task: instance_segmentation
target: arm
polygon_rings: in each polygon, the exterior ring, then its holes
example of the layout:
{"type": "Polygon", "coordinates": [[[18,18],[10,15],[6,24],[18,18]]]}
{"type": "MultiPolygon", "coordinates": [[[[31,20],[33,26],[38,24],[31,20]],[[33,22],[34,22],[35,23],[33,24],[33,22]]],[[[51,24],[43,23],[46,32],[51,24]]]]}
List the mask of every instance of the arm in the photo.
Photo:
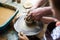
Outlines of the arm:
{"type": "Polygon", "coordinates": [[[51,17],[42,17],[41,21],[45,23],[46,24],[51,23],[49,22],[54,22],[59,21],[55,18],[51,17]]]}
{"type": "Polygon", "coordinates": [[[39,0],[34,4],[36,5],[33,5],[32,9],[37,8],[41,6],[46,2],[48,1],[46,0],[39,0]]]}
{"type": "Polygon", "coordinates": [[[48,7],[39,7],[41,8],[40,11],[40,15],[44,16],[51,15],[53,14],[50,6],[48,7]]]}
{"type": "Polygon", "coordinates": [[[49,15],[52,15],[51,7],[42,7],[35,9],[29,12],[28,16],[32,16],[33,19],[37,21],[41,19],[41,17],[49,15]]]}

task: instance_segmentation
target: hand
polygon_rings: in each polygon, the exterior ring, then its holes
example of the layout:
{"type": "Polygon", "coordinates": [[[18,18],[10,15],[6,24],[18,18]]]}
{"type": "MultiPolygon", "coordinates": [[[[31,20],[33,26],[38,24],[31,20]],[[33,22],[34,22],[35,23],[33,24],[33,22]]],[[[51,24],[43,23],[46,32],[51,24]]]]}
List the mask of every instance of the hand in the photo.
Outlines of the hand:
{"type": "Polygon", "coordinates": [[[18,32],[19,39],[22,40],[29,40],[26,35],[23,34],[23,32],[19,33],[18,32]]]}
{"type": "Polygon", "coordinates": [[[33,20],[40,21],[43,16],[51,15],[52,14],[51,7],[39,7],[41,8],[34,9],[29,11],[27,16],[32,18],[33,20]]]}
{"type": "Polygon", "coordinates": [[[36,9],[30,10],[28,13],[27,17],[31,17],[33,20],[40,21],[40,20],[42,17],[44,13],[44,9],[42,8],[38,8],[36,9]]]}

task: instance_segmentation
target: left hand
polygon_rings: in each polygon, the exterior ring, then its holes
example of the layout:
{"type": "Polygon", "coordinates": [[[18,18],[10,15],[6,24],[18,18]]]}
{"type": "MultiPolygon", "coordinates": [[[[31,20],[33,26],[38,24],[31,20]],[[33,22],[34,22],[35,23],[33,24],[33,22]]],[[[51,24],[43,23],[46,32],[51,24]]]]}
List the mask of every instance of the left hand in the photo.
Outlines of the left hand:
{"type": "Polygon", "coordinates": [[[26,35],[23,34],[23,32],[19,33],[18,32],[19,39],[22,40],[29,40],[26,35]]]}

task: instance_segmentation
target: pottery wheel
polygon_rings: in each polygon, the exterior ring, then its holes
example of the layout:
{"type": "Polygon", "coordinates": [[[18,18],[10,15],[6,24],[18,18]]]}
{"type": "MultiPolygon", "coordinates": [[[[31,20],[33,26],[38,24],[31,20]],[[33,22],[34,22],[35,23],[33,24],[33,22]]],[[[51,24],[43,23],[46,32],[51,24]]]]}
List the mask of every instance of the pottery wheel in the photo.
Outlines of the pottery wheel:
{"type": "Polygon", "coordinates": [[[20,16],[19,18],[14,25],[15,30],[18,32],[23,32],[25,35],[30,36],[35,35],[39,33],[40,33],[40,32],[42,28],[41,26],[36,25],[36,24],[32,26],[33,25],[29,26],[27,25],[24,19],[25,17],[25,15],[20,16]]]}

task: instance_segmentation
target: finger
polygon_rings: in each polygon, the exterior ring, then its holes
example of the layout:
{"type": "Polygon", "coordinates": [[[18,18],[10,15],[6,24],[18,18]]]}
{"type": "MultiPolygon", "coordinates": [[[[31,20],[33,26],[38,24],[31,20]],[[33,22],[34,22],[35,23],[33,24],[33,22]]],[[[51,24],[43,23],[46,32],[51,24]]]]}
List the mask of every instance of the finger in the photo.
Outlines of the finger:
{"type": "Polygon", "coordinates": [[[30,13],[30,9],[27,13],[28,15],[30,13]]]}
{"type": "Polygon", "coordinates": [[[31,11],[29,14],[27,14],[28,17],[32,15],[31,11]]]}
{"type": "Polygon", "coordinates": [[[29,40],[25,34],[22,33],[24,32],[21,32],[17,35],[19,35],[20,40],[29,40]],[[21,36],[22,35],[24,36],[21,36]]]}
{"type": "Polygon", "coordinates": [[[25,36],[27,36],[22,32],[20,32],[20,35],[24,37],[25,36]]]}
{"type": "Polygon", "coordinates": [[[22,31],[20,34],[20,35],[24,36],[25,35],[22,31]]]}
{"type": "Polygon", "coordinates": [[[27,36],[22,32],[21,31],[20,35],[25,36],[27,36]]]}
{"type": "Polygon", "coordinates": [[[20,32],[20,34],[23,34],[23,32],[20,32]]]}
{"type": "Polygon", "coordinates": [[[18,34],[19,37],[23,37],[23,33],[21,32],[19,33],[18,34]]]}
{"type": "Polygon", "coordinates": [[[30,11],[29,9],[27,13],[29,14],[32,10],[33,12],[33,9],[30,9],[30,11]]]}
{"type": "Polygon", "coordinates": [[[33,17],[31,16],[33,15],[29,14],[25,17],[25,19],[29,19],[33,17]]]}
{"type": "Polygon", "coordinates": [[[19,34],[21,33],[18,33],[19,39],[23,39],[23,37],[19,34]]]}
{"type": "Polygon", "coordinates": [[[24,39],[29,40],[26,35],[22,32],[21,32],[18,34],[21,40],[26,40],[24,39]],[[22,35],[22,36],[21,37],[21,35],[22,35]]]}

